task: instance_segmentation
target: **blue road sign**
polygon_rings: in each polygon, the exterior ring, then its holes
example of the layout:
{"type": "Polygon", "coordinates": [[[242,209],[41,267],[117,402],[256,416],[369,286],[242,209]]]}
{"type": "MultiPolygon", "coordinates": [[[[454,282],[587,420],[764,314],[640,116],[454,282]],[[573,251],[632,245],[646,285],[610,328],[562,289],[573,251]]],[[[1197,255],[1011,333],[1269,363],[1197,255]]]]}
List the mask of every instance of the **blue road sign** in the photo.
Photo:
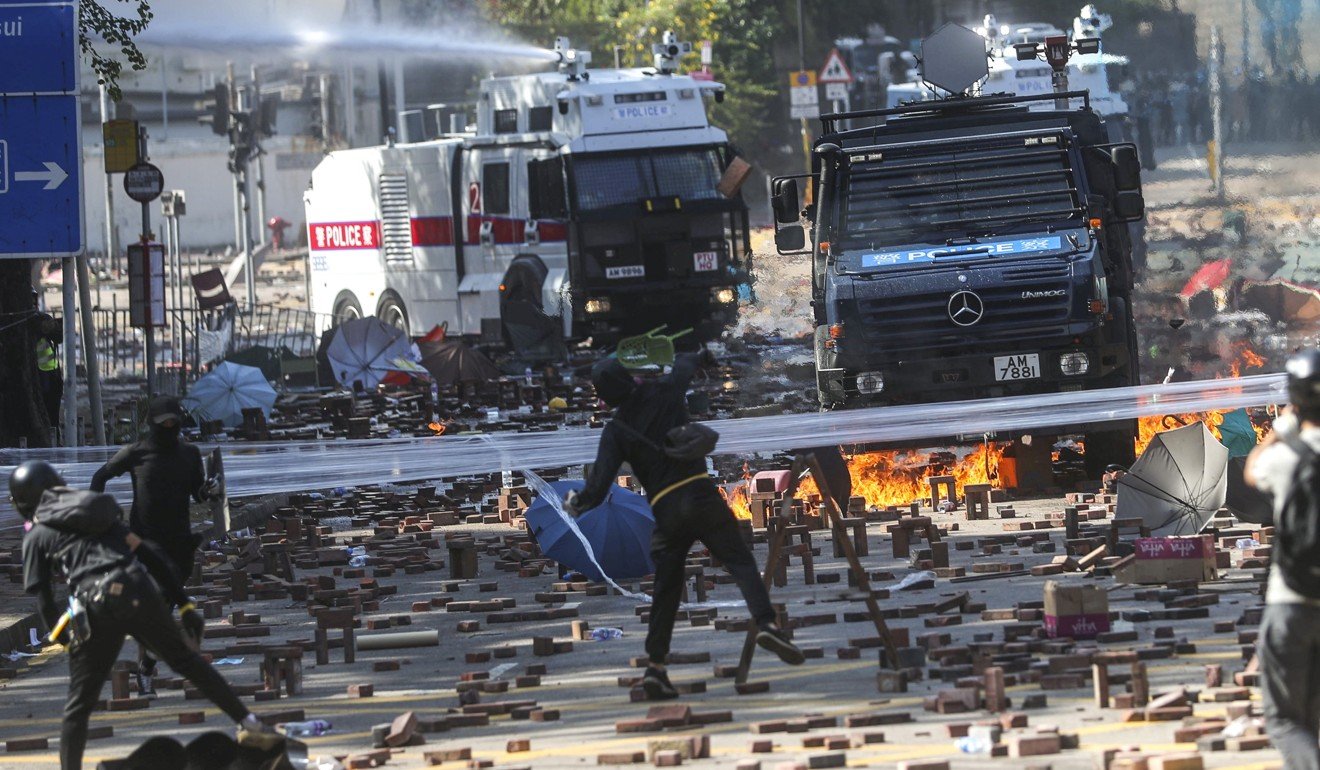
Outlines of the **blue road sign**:
{"type": "Polygon", "coordinates": [[[83,251],[84,229],[80,108],[78,92],[79,68],[77,57],[77,3],[0,0],[0,258],[26,258],[40,256],[73,256],[83,251]]]}
{"type": "Polygon", "coordinates": [[[6,3],[0,0],[0,93],[70,93],[76,91],[77,61],[74,55],[77,44],[75,7],[71,4],[6,3]]]}

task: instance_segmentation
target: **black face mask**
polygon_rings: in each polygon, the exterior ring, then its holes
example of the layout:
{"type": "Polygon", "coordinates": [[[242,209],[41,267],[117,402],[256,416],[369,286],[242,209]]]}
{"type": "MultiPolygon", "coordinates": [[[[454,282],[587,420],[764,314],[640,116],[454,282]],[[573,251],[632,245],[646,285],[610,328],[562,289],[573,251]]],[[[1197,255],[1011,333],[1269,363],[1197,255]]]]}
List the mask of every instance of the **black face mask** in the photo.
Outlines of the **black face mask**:
{"type": "Polygon", "coordinates": [[[151,425],[151,438],[158,443],[166,445],[178,443],[181,432],[181,426],[177,425],[172,426],[151,425]]]}

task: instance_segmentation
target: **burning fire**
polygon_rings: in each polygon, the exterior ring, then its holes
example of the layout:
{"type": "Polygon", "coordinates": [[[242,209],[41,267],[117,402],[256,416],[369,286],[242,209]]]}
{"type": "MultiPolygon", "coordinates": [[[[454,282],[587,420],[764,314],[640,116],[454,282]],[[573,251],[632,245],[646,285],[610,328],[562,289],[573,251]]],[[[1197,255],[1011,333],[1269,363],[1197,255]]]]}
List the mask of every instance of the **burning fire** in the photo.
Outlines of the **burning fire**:
{"type": "MultiPolygon", "coordinates": [[[[864,497],[868,506],[906,505],[910,502],[930,497],[928,478],[943,475],[954,476],[959,489],[968,484],[990,483],[998,477],[998,465],[1005,449],[1003,445],[987,444],[975,448],[960,458],[952,451],[940,451],[929,454],[903,451],[882,451],[846,457],[852,483],[852,495],[864,497]]],[[[749,483],[735,485],[724,492],[726,500],[738,518],[751,519],[748,493],[749,483]]],[[[800,499],[820,493],[813,477],[807,476],[800,485],[796,494],[800,499]]]]}
{"type": "MultiPolygon", "coordinates": [[[[1173,429],[1199,421],[1204,422],[1216,439],[1222,440],[1219,427],[1223,422],[1226,411],[1219,410],[1198,414],[1181,414],[1145,417],[1139,418],[1136,451],[1138,456],[1144,451],[1157,433],[1173,429]]],[[[1243,341],[1234,345],[1235,357],[1229,366],[1229,378],[1240,378],[1245,369],[1259,369],[1265,367],[1267,363],[1266,359],[1254,351],[1248,342],[1243,341]]],[[[1268,427],[1252,423],[1259,442],[1268,431],[1268,427]]]]}

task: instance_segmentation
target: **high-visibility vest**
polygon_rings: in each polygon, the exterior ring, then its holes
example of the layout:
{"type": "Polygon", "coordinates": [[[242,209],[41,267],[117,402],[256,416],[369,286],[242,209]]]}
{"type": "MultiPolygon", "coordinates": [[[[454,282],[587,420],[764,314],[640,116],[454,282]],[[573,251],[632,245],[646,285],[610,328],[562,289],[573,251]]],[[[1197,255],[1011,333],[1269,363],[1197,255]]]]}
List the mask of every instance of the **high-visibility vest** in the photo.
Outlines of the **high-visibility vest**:
{"type": "Polygon", "coordinates": [[[50,372],[59,370],[59,361],[53,345],[47,338],[40,338],[36,346],[37,364],[39,371],[50,372]]]}

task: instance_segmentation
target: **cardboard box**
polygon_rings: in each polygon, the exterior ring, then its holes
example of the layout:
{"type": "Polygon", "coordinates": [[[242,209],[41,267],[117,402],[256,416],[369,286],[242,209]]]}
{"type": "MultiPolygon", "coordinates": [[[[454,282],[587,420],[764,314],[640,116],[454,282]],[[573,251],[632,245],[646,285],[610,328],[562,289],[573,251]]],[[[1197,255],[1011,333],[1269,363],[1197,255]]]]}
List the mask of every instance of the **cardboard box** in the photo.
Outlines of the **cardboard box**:
{"type": "Polygon", "coordinates": [[[1119,565],[1114,572],[1116,580],[1121,583],[1140,584],[1161,584],[1185,580],[1208,581],[1217,579],[1216,558],[1213,537],[1209,535],[1139,538],[1134,541],[1135,550],[1132,558],[1119,565]]]}
{"type": "Polygon", "coordinates": [[[1096,586],[1066,586],[1054,581],[1047,581],[1044,590],[1044,627],[1049,638],[1062,638],[1087,639],[1110,630],[1108,595],[1106,591],[1096,586]]]}

